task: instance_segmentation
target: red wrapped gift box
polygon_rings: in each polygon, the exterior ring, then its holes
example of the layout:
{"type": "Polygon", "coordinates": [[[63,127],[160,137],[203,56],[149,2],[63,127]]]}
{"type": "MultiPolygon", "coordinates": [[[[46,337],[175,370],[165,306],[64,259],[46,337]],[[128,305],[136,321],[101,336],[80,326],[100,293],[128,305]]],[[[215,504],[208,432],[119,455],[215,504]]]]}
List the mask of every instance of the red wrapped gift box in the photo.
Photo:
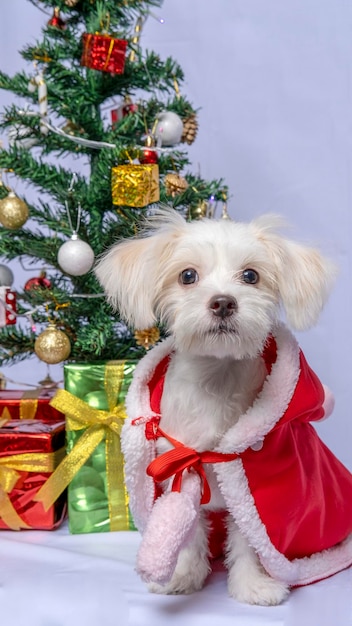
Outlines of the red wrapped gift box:
{"type": "Polygon", "coordinates": [[[62,419],[43,422],[39,420],[13,419],[0,423],[0,529],[9,529],[13,530],[30,529],[52,530],[61,524],[66,514],[66,494],[62,494],[46,512],[43,505],[35,500],[36,494],[57,466],[64,455],[65,445],[65,423],[62,419]]]}
{"type": "Polygon", "coordinates": [[[55,390],[51,390],[37,389],[29,391],[17,390],[6,390],[0,390],[0,419],[37,419],[45,421],[64,419],[64,415],[49,405],[50,402],[55,393],[55,390]]]}
{"type": "Polygon", "coordinates": [[[83,49],[81,60],[81,65],[92,69],[115,74],[122,74],[124,70],[127,44],[127,40],[115,39],[108,35],[84,33],[82,37],[83,49]]]}

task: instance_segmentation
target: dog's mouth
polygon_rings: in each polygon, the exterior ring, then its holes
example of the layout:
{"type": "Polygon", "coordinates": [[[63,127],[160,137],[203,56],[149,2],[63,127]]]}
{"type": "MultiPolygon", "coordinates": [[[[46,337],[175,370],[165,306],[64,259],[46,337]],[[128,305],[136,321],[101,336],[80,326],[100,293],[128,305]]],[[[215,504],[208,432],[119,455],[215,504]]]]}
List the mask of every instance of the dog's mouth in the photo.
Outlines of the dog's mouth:
{"type": "Polygon", "coordinates": [[[207,331],[207,334],[213,336],[229,336],[238,335],[238,333],[237,329],[233,326],[229,326],[225,323],[221,322],[217,326],[212,328],[207,331]]]}

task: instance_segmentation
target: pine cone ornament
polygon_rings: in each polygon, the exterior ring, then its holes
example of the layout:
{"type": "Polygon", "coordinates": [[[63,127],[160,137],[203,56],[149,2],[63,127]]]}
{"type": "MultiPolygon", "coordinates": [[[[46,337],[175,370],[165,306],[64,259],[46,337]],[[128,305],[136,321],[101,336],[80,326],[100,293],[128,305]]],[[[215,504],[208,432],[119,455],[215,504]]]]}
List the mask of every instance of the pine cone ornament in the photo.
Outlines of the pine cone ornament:
{"type": "Polygon", "coordinates": [[[170,173],[165,176],[164,181],[165,186],[167,194],[173,197],[185,191],[188,187],[188,183],[185,178],[181,177],[178,173],[170,173]]]}
{"type": "Polygon", "coordinates": [[[195,114],[190,115],[190,116],[183,120],[183,133],[181,138],[181,142],[186,143],[190,145],[194,142],[198,131],[198,122],[195,114]]]}
{"type": "Polygon", "coordinates": [[[136,330],[134,334],[136,341],[137,345],[143,346],[147,350],[155,344],[159,340],[160,336],[160,332],[157,327],[154,327],[143,330],[136,330]]]}

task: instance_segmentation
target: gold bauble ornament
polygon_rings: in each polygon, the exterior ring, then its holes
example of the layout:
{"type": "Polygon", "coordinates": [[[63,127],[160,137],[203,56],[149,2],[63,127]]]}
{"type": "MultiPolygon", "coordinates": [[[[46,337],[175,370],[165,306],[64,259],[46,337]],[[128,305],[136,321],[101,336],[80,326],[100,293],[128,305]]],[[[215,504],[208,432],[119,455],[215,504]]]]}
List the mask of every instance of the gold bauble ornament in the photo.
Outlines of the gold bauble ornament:
{"type": "Polygon", "coordinates": [[[136,341],[137,345],[143,346],[147,350],[155,344],[159,340],[160,336],[160,331],[156,326],[151,328],[142,330],[136,330],[134,334],[136,341]]]}
{"type": "Polygon", "coordinates": [[[190,116],[183,120],[183,131],[181,139],[181,142],[186,143],[190,145],[194,142],[198,131],[198,122],[195,114],[190,115],[190,116]]]}
{"type": "Polygon", "coordinates": [[[189,210],[189,218],[192,220],[197,219],[201,219],[207,217],[207,214],[209,206],[207,201],[205,200],[199,202],[196,206],[191,206],[189,210]]]}
{"type": "Polygon", "coordinates": [[[80,0],[64,0],[65,5],[71,8],[75,7],[75,6],[78,2],[80,0]]]}
{"type": "Polygon", "coordinates": [[[170,173],[165,175],[164,182],[167,194],[173,197],[182,193],[187,189],[189,185],[185,178],[181,177],[178,173],[170,173]]]}
{"type": "Polygon", "coordinates": [[[24,201],[17,197],[13,191],[10,191],[6,197],[0,200],[0,223],[5,227],[9,229],[15,229],[19,228],[27,221],[29,214],[28,206],[24,201]]]}
{"type": "Polygon", "coordinates": [[[57,328],[54,324],[49,324],[48,328],[43,331],[36,339],[34,347],[34,350],[39,359],[49,364],[57,364],[67,359],[71,351],[71,344],[69,339],[65,333],[57,328]]]}

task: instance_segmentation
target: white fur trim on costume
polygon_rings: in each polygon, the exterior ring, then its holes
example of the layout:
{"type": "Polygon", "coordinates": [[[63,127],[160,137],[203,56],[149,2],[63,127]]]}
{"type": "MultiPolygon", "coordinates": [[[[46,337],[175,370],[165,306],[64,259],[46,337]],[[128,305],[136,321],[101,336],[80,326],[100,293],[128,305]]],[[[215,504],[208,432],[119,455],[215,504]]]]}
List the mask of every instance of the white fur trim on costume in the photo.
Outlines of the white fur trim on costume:
{"type": "Polygon", "coordinates": [[[270,374],[266,379],[262,389],[254,403],[233,427],[229,429],[222,439],[216,450],[225,453],[242,452],[249,447],[256,446],[275,425],[281,418],[288,406],[293,395],[300,374],[299,347],[297,341],[288,329],[280,324],[273,333],[277,346],[277,357],[270,374]]]}
{"type": "Polygon", "coordinates": [[[155,441],[147,441],[145,435],[145,423],[154,416],[150,406],[150,397],[148,385],[159,362],[172,351],[172,339],[166,339],[155,347],[140,361],[135,369],[133,379],[126,398],[126,409],[128,417],[123,426],[121,434],[121,445],[125,460],[125,480],[130,500],[130,506],[137,529],[143,533],[154,503],[154,480],[146,474],[146,468],[155,457],[155,441]],[[132,422],[141,418],[137,425],[132,422]]]}

